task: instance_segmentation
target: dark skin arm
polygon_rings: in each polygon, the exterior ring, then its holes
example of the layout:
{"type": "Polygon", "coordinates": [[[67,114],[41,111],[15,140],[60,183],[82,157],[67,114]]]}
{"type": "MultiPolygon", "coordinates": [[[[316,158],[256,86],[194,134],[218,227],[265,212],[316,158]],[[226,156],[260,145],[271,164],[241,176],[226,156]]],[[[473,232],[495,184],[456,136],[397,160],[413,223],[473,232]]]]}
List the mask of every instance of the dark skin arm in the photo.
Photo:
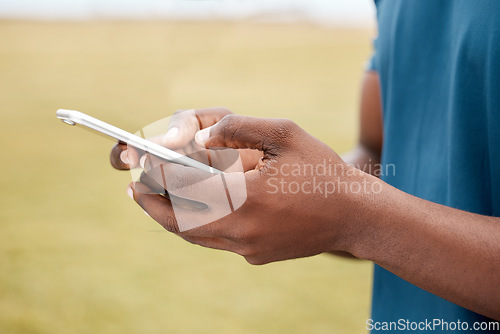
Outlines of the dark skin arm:
{"type": "MultiPolygon", "coordinates": [[[[500,321],[500,222],[500,218],[479,215],[447,207],[417,198],[401,191],[373,176],[349,165],[327,146],[288,120],[255,118],[228,114],[212,125],[197,133],[197,142],[204,147],[230,147],[251,153],[249,160],[256,159],[255,149],[260,152],[261,159],[245,172],[247,198],[243,205],[234,212],[208,224],[180,232],[176,227],[176,218],[170,200],[153,192],[143,183],[132,183],[130,187],[134,200],[155,220],[163,226],[188,241],[206,247],[230,251],[241,255],[251,264],[259,265],[288,259],[311,256],[326,252],[341,252],[351,254],[358,258],[372,261],[415,285],[461,306],[500,321]],[[268,182],[282,166],[311,164],[319,165],[326,159],[341,172],[332,175],[315,175],[318,182],[330,182],[336,179],[346,185],[346,189],[355,189],[364,184],[367,191],[337,191],[328,196],[323,193],[312,193],[310,185],[301,193],[272,192],[268,182]]],[[[287,184],[294,182],[304,185],[312,179],[308,176],[281,175],[287,184]]],[[[368,145],[357,155],[364,162],[378,146],[368,145]]],[[[372,138],[362,131],[362,143],[373,143],[372,138]]],[[[123,148],[117,147],[113,152],[115,164],[123,148]]],[[[195,112],[206,116],[207,109],[195,112]]],[[[208,114],[219,111],[212,109],[208,114]]],[[[128,167],[121,163],[120,167],[128,167]]]]}
{"type": "MultiPolygon", "coordinates": [[[[378,166],[380,163],[383,140],[383,134],[382,113],[379,81],[377,72],[372,71],[366,71],[362,81],[359,114],[359,134],[357,146],[351,151],[343,155],[342,158],[345,162],[363,170],[364,172],[376,175],[378,171],[378,166]]],[[[345,252],[330,252],[330,254],[348,258],[355,258],[352,254],[345,252]]]]}
{"type": "Polygon", "coordinates": [[[376,174],[376,167],[380,162],[383,140],[382,110],[381,105],[380,90],[378,74],[372,71],[367,71],[364,75],[362,82],[360,103],[359,131],[358,144],[356,148],[342,157],[346,162],[355,166],[368,173],[376,174]]]}
{"type": "MultiPolygon", "coordinates": [[[[355,252],[359,258],[370,259],[401,277],[427,290],[456,303],[497,319],[500,319],[500,292],[497,287],[500,283],[499,256],[500,252],[499,219],[472,214],[442,206],[413,197],[409,199],[407,194],[396,194],[393,201],[386,202],[389,206],[399,203],[397,208],[381,207],[381,215],[386,219],[376,219],[383,225],[371,227],[376,234],[367,239],[373,244],[367,243],[359,253],[355,252]],[[398,220],[404,223],[400,231],[394,231],[395,225],[399,227],[398,220]],[[482,289],[483,297],[477,296],[482,289]],[[467,236],[467,231],[471,231],[473,235],[467,236]],[[455,267],[452,263],[462,263],[455,267]],[[422,268],[414,264],[424,264],[422,268]],[[455,281],[455,277],[463,278],[455,281]],[[412,210],[406,211],[410,206],[412,210]]],[[[380,158],[383,140],[383,135],[380,90],[377,72],[367,72],[364,77],[362,88],[360,110],[360,132],[358,146],[342,158],[347,162],[360,167],[366,172],[375,170],[374,165],[380,163],[380,158]]],[[[345,252],[333,252],[333,254],[351,258],[355,256],[345,252]]]]}

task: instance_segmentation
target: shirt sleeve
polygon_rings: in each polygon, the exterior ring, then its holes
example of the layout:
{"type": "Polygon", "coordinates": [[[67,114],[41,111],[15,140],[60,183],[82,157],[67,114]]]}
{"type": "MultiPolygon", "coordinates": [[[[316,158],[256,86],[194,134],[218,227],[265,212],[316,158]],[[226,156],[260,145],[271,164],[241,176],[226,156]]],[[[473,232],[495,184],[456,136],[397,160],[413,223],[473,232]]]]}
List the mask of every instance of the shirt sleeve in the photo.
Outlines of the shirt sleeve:
{"type": "MultiPolygon", "coordinates": [[[[378,71],[377,66],[377,37],[375,37],[372,41],[372,53],[369,59],[366,61],[365,66],[365,71],[373,71],[377,72],[378,71]]],[[[374,0],[374,3],[377,14],[377,22],[378,20],[378,14],[380,4],[383,0],[374,0]]]]}
{"type": "Polygon", "coordinates": [[[377,54],[377,39],[375,38],[372,43],[373,49],[373,51],[371,55],[368,59],[365,64],[365,71],[373,71],[377,72],[376,58],[377,54]]]}

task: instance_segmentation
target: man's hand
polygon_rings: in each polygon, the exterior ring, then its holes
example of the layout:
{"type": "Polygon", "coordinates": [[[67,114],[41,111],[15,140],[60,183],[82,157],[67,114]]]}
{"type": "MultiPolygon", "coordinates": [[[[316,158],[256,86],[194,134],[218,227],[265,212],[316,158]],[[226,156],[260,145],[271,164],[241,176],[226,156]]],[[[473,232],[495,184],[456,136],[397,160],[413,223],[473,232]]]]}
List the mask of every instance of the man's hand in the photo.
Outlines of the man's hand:
{"type": "MultiPolygon", "coordinates": [[[[213,125],[219,121],[225,116],[231,114],[229,110],[222,108],[208,108],[210,109],[190,110],[184,110],[178,111],[171,117],[168,128],[165,135],[149,139],[159,144],[185,154],[184,149],[194,137],[195,133],[199,130],[213,125]]],[[[110,161],[113,167],[119,170],[126,170],[138,167],[144,164],[146,157],[135,149],[123,143],[117,143],[113,148],[110,155],[110,161]]],[[[256,150],[239,150],[244,170],[254,169],[257,163],[262,156],[262,153],[256,150]]]]}
{"type": "Polygon", "coordinates": [[[333,150],[304,131],[291,121],[279,119],[263,119],[232,115],[228,115],[213,126],[198,132],[196,138],[198,143],[208,148],[227,147],[238,149],[252,149],[261,151],[264,155],[254,169],[246,172],[247,199],[243,206],[231,214],[210,224],[179,233],[171,201],[163,196],[151,193],[150,189],[142,183],[132,184],[133,197],[148,214],[166,228],[193,243],[208,247],[227,250],[240,254],[250,263],[259,264],[288,259],[309,256],[333,250],[349,250],[355,241],[356,231],[360,227],[356,222],[360,221],[354,206],[360,197],[350,191],[360,192],[367,188],[366,198],[372,196],[371,189],[380,189],[372,183],[382,183],[378,179],[347,165],[333,150]]]}
{"type": "MultiPolygon", "coordinates": [[[[500,218],[483,216],[443,206],[414,197],[390,186],[377,178],[346,164],[335,152],[288,120],[262,119],[232,115],[227,115],[214,125],[198,132],[196,138],[198,143],[207,147],[227,147],[261,151],[262,158],[244,173],[248,197],[245,203],[232,213],[209,224],[179,232],[172,204],[168,198],[154,193],[141,182],[132,184],[130,190],[136,202],[154,219],[162,225],[190,242],[207,247],[231,251],[241,255],[251,264],[263,264],[275,261],[314,255],[324,252],[343,251],[360,258],[371,260],[404,279],[430,292],[457,304],[495,319],[500,318],[500,218]]],[[[174,174],[184,178],[184,173],[174,174]]],[[[230,180],[231,172],[226,175],[230,180]]]]}

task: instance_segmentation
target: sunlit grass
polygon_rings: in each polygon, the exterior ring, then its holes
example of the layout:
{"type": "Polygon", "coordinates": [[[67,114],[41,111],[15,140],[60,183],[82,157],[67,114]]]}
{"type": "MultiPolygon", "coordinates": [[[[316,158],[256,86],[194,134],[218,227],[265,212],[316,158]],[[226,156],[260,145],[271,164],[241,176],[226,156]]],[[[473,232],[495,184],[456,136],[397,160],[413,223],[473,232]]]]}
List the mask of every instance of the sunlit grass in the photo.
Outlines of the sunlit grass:
{"type": "Polygon", "coordinates": [[[254,25],[250,23],[56,23],[0,22],[0,108],[2,160],[0,179],[0,333],[365,333],[364,323],[369,313],[371,264],[332,258],[326,255],[258,267],[250,266],[240,256],[193,246],[164,231],[143,213],[125,194],[130,175],[112,170],[107,161],[111,142],[61,124],[54,116],[57,108],[78,109],[132,131],[181,109],[223,105],[238,113],[256,116],[290,118],[339,152],[347,151],[355,142],[357,95],[362,65],[369,52],[370,32],[333,30],[305,25],[254,25]]]}

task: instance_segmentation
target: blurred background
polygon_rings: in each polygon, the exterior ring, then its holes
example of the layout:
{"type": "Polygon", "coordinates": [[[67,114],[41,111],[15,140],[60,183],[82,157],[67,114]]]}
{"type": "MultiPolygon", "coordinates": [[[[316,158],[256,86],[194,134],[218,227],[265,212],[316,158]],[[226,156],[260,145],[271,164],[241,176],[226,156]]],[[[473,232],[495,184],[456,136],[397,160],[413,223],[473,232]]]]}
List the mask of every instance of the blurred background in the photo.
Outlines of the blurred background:
{"type": "Polygon", "coordinates": [[[0,177],[0,333],[365,333],[365,322],[369,315],[371,280],[371,263],[339,259],[326,255],[254,267],[237,255],[191,245],[163,229],[143,213],[124,193],[131,174],[112,170],[107,159],[112,142],[84,131],[63,125],[54,115],[57,108],[78,109],[132,132],[180,109],[222,106],[244,115],[289,118],[342,154],[355,144],[359,85],[364,62],[370,54],[374,28],[374,8],[370,0],[315,0],[291,1],[269,0],[200,1],[106,0],[0,0],[0,121],[4,128],[0,133],[3,160],[0,177]]]}

